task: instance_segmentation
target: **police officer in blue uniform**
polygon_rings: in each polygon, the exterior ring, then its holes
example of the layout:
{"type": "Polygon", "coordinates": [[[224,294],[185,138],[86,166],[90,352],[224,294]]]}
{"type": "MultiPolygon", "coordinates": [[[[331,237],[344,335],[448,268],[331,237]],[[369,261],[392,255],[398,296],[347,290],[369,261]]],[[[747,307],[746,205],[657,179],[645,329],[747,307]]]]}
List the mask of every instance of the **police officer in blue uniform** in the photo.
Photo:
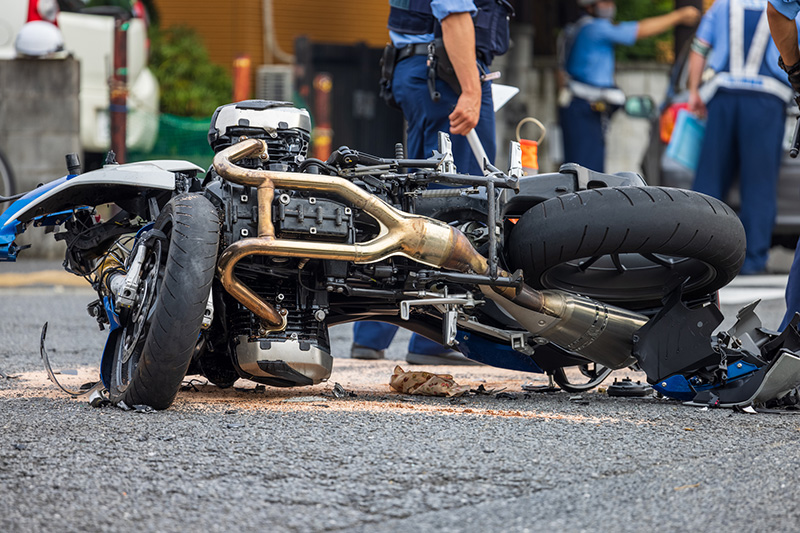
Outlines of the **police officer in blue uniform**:
{"type": "Polygon", "coordinates": [[[767,0],[717,0],[701,20],[689,57],[689,110],[702,117],[707,115],[707,126],[693,187],[697,191],[721,199],[725,198],[738,171],[742,201],[740,215],[747,239],[746,257],[741,274],[765,273],[776,212],[777,183],[780,166],[782,141],[785,125],[785,108],[793,96],[793,92],[778,64],[778,52],[770,37],[766,12],[767,0]],[[699,86],[706,64],[715,74],[709,81],[699,86]]]}
{"type": "MultiPolygon", "coordinates": [[[[800,47],[798,43],[798,27],[796,18],[800,10],[800,0],[770,0],[767,9],[767,16],[773,40],[780,54],[779,64],[786,73],[796,97],[800,91],[800,47]]],[[[799,242],[789,274],[786,289],[786,312],[779,328],[780,332],[786,327],[796,313],[800,311],[800,244],[799,242]]]]}
{"type": "Polygon", "coordinates": [[[604,135],[610,117],[625,101],[624,93],[614,85],[615,45],[633,45],[637,40],[662,33],[680,24],[694,25],[701,15],[696,8],[688,6],[664,15],[645,19],[638,22],[623,22],[616,24],[612,22],[616,14],[616,3],[612,0],[577,0],[586,11],[585,15],[575,23],[567,27],[560,38],[559,47],[560,74],[559,117],[564,139],[564,158],[566,162],[574,162],[598,171],[604,171],[605,147],[604,135]]]}
{"type": "MultiPolygon", "coordinates": [[[[471,150],[465,135],[474,129],[492,163],[496,149],[494,117],[489,66],[495,56],[506,52],[509,42],[509,18],[514,12],[504,0],[389,0],[391,8],[388,23],[392,43],[396,51],[394,72],[389,84],[395,101],[401,108],[408,123],[407,156],[411,158],[427,158],[438,146],[438,132],[450,132],[454,161],[459,172],[482,175],[482,170],[471,150]],[[445,50],[456,80],[435,79],[435,87],[429,87],[428,57],[430,50],[429,45],[439,37],[437,55],[440,63],[445,50]]],[[[397,330],[396,326],[378,322],[357,322],[354,327],[354,342],[350,357],[365,359],[382,359],[397,330]]],[[[413,364],[475,364],[458,352],[415,334],[411,340],[406,361],[413,364]]]]}

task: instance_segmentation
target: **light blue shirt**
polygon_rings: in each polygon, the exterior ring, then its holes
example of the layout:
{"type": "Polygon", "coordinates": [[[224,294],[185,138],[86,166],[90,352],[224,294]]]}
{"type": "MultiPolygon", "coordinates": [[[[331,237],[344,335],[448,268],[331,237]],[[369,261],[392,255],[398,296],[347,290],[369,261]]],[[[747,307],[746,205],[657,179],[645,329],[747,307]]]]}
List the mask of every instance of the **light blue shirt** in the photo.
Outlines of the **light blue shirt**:
{"type": "MultiPolygon", "coordinates": [[[[716,72],[727,72],[730,68],[730,0],[716,0],[712,6],[703,17],[696,33],[696,37],[713,47],[707,60],[708,66],[716,72]]],[[[758,23],[767,4],[766,0],[741,0],[745,8],[744,27],[745,39],[744,58],[746,59],[758,23]]],[[[771,37],[758,73],[763,76],[771,76],[787,84],[786,74],[778,66],[779,53],[771,37]]]]}
{"type": "MultiPolygon", "coordinates": [[[[431,0],[431,7],[434,17],[440,21],[450,15],[450,14],[468,12],[473,16],[478,12],[473,0],[431,0]]],[[[434,33],[424,34],[406,34],[393,31],[390,30],[390,37],[394,46],[399,48],[409,44],[432,42],[435,38],[434,33]]]]}
{"type": "Polygon", "coordinates": [[[794,19],[800,11],[800,0],[768,0],[773,6],[779,12],[785,16],[790,19],[794,19]]]}
{"type": "Polygon", "coordinates": [[[615,57],[615,45],[620,44],[630,46],[636,42],[639,27],[638,22],[623,22],[616,24],[607,19],[594,18],[580,29],[567,59],[566,68],[568,73],[574,80],[598,87],[614,87],[615,57]]]}

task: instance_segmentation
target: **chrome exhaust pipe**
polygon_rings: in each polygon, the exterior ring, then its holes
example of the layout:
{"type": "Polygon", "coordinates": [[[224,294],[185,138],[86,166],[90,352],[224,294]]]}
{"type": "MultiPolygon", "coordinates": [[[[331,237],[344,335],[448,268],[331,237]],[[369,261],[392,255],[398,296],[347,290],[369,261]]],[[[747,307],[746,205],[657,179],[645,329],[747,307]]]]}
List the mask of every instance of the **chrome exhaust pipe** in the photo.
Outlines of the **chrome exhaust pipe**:
{"type": "Polygon", "coordinates": [[[648,321],[647,317],[621,308],[614,307],[592,299],[561,291],[548,290],[535,292],[541,295],[542,305],[538,311],[516,302],[491,290],[491,287],[482,287],[485,296],[493,301],[507,312],[528,331],[560,346],[565,349],[579,354],[594,362],[613,369],[625,368],[635,363],[636,359],[632,354],[633,343],[632,335],[648,321]]]}
{"type": "MultiPolygon", "coordinates": [[[[257,188],[258,204],[258,237],[239,240],[223,251],[216,267],[224,288],[246,307],[261,318],[267,330],[283,330],[286,325],[285,310],[279,311],[241,282],[234,274],[234,268],[242,258],[253,255],[339,260],[365,264],[400,255],[433,267],[483,275],[489,275],[489,261],[476,251],[464,234],[454,227],[437,220],[400,211],[345,179],[332,176],[249,169],[237,166],[234,162],[247,157],[268,158],[266,142],[256,139],[248,139],[219,152],[214,158],[213,165],[219,175],[232,182],[257,188]],[[352,244],[327,243],[276,238],[272,220],[272,203],[275,188],[328,193],[339,197],[376,219],[381,227],[380,234],[369,242],[352,244]]],[[[622,368],[636,362],[631,354],[633,333],[648,321],[644,316],[563,291],[537,291],[525,285],[522,289],[482,286],[483,294],[497,303],[530,332],[610,368],[622,368]]],[[[510,274],[500,271],[502,277],[510,274]]]]}

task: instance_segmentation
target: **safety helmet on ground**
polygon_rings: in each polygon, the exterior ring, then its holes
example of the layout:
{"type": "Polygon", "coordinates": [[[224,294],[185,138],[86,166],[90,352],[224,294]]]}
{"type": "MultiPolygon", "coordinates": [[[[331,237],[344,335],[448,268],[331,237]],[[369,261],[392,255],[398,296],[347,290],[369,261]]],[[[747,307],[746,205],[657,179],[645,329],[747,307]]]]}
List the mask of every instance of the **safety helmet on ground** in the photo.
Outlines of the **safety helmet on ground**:
{"type": "Polygon", "coordinates": [[[24,57],[57,57],[64,54],[64,42],[60,29],[51,23],[42,20],[27,22],[20,30],[15,41],[15,49],[18,55],[24,57]]]}

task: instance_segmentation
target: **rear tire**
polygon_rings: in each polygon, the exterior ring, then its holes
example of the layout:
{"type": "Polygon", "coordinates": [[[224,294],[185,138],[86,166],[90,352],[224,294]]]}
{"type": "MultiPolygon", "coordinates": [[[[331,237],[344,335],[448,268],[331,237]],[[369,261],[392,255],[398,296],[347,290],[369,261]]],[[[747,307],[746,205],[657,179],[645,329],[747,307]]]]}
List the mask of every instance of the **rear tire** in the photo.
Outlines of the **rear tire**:
{"type": "Polygon", "coordinates": [[[564,289],[629,309],[643,309],[659,306],[667,288],[685,279],[684,300],[706,298],[737,276],[745,257],[745,234],[737,215],[721,201],[693,191],[656,187],[621,187],[594,189],[552,198],[529,209],[513,228],[508,243],[508,259],[511,267],[523,269],[526,282],[534,288],[564,289]]]}
{"type": "Polygon", "coordinates": [[[182,194],[168,202],[154,224],[154,229],[164,233],[167,239],[155,240],[148,250],[142,271],[135,304],[122,318],[122,329],[113,358],[109,394],[114,403],[123,402],[129,406],[146,405],[156,409],[165,409],[171,405],[179,389],[195,350],[214,275],[219,241],[219,218],[214,206],[200,194],[182,194]]]}

